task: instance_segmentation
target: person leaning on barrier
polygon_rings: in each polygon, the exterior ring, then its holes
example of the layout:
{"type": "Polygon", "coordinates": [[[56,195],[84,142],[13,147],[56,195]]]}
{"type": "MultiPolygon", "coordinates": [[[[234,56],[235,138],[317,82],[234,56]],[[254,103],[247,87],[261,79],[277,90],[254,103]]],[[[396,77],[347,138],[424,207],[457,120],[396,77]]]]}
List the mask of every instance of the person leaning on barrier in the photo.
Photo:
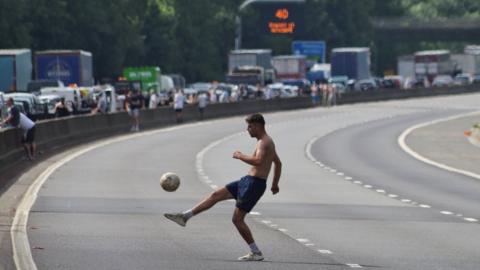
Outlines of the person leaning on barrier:
{"type": "Polygon", "coordinates": [[[63,117],[70,116],[70,111],[67,106],[65,102],[65,98],[63,97],[62,97],[59,102],[56,103],[55,108],[55,117],[63,117]]]}
{"type": "Polygon", "coordinates": [[[21,141],[24,147],[26,153],[29,160],[34,160],[36,147],[35,142],[35,123],[25,115],[19,111],[17,107],[14,106],[14,102],[13,98],[9,98],[6,104],[8,108],[8,117],[0,124],[3,126],[7,124],[13,127],[18,127],[22,129],[23,135],[21,141]]]}

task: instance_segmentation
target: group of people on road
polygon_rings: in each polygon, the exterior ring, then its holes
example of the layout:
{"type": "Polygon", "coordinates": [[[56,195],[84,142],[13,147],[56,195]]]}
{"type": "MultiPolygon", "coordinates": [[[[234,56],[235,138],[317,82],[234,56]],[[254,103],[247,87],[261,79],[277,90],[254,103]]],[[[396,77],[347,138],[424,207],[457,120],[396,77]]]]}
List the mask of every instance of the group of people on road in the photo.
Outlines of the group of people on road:
{"type": "Polygon", "coordinates": [[[330,107],[328,106],[333,106],[337,104],[337,100],[339,93],[337,90],[336,86],[323,81],[315,81],[311,86],[311,91],[312,103],[315,107],[316,106],[320,105],[330,107]],[[321,105],[320,103],[321,100],[321,105]]]}

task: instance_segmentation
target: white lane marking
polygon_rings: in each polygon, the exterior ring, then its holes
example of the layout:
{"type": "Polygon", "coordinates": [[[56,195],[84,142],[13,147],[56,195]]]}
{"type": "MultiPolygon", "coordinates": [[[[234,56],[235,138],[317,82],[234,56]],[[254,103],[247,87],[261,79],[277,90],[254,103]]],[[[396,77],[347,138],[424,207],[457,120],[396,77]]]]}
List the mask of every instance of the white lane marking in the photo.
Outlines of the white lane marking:
{"type": "Polygon", "coordinates": [[[401,201],[405,203],[408,203],[412,201],[409,199],[402,199],[401,201]]]}
{"type": "Polygon", "coordinates": [[[376,192],[381,193],[386,193],[386,191],[382,189],[377,189],[376,192]]]}
{"type": "Polygon", "coordinates": [[[322,254],[332,254],[332,251],[328,250],[324,250],[320,249],[317,251],[322,254]]]}
{"type": "Polygon", "coordinates": [[[211,185],[209,186],[213,189],[217,189],[219,187],[216,185],[211,185]]]}
{"type": "Polygon", "coordinates": [[[431,206],[424,204],[420,204],[419,207],[424,208],[431,208],[431,206]]]}
{"type": "Polygon", "coordinates": [[[299,238],[295,240],[299,241],[297,242],[306,243],[311,241],[308,239],[303,238],[299,238]]]}
{"type": "Polygon", "coordinates": [[[348,266],[352,268],[364,268],[362,266],[358,264],[354,264],[350,263],[351,264],[345,264],[348,266]]]}
{"type": "Polygon", "coordinates": [[[309,247],[314,246],[316,245],[313,243],[306,243],[305,246],[311,246],[309,247]]]}
{"type": "Polygon", "coordinates": [[[117,136],[109,139],[105,139],[95,143],[91,143],[59,160],[51,165],[36,178],[27,190],[17,208],[11,227],[10,231],[12,242],[13,257],[16,268],[20,270],[27,269],[36,270],[37,268],[32,255],[26,227],[28,220],[30,211],[38,195],[40,189],[53,172],[70,161],[90,151],[101,147],[139,137],[168,132],[191,127],[205,125],[208,123],[215,122],[213,121],[189,124],[167,128],[165,128],[137,133],[117,136]]]}
{"type": "Polygon", "coordinates": [[[449,211],[442,211],[439,213],[446,215],[452,215],[453,213],[449,211]]]}
{"type": "Polygon", "coordinates": [[[395,194],[389,194],[388,197],[392,198],[396,198],[399,196],[395,194]]]}
{"type": "Polygon", "coordinates": [[[271,224],[272,222],[268,220],[262,220],[261,222],[265,224],[271,224]]]}
{"type": "Polygon", "coordinates": [[[285,233],[289,230],[282,228],[278,229],[278,230],[284,233],[285,233]]]}
{"type": "Polygon", "coordinates": [[[364,185],[365,188],[369,189],[374,188],[370,185],[364,185]]]}
{"type": "Polygon", "coordinates": [[[339,176],[344,176],[344,173],[340,172],[336,174],[339,176]]]}
{"type": "Polygon", "coordinates": [[[353,178],[348,176],[344,178],[346,179],[344,180],[352,180],[353,178]]]}
{"type": "Polygon", "coordinates": [[[259,212],[250,212],[251,215],[259,216],[262,214],[259,212]]]}
{"type": "Polygon", "coordinates": [[[421,128],[431,125],[439,123],[457,119],[469,116],[480,114],[480,110],[475,112],[468,113],[442,119],[439,119],[420,124],[415,125],[405,130],[399,137],[397,141],[400,147],[407,153],[418,160],[436,167],[452,172],[460,174],[480,180],[480,175],[468,171],[455,168],[436,162],[425,157],[416,152],[412,149],[406,144],[406,137],[415,130],[421,128]]]}
{"type": "Polygon", "coordinates": [[[464,220],[471,222],[478,222],[478,220],[474,218],[464,218],[464,220]]]}

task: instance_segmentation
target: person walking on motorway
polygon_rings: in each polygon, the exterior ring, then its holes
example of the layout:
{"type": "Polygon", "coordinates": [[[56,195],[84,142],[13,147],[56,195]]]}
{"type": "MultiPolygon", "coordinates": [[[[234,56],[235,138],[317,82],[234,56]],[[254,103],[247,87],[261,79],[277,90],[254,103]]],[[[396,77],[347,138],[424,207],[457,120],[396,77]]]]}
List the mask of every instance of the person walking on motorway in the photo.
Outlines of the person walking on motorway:
{"type": "Polygon", "coordinates": [[[208,98],[206,93],[200,93],[198,97],[198,108],[199,112],[200,120],[203,120],[204,116],[204,111],[206,107],[208,102],[208,98]]]}
{"type": "Polygon", "coordinates": [[[131,131],[139,131],[139,119],[140,109],[142,109],[144,105],[144,101],[143,96],[138,90],[134,90],[134,91],[129,93],[125,101],[126,103],[126,107],[127,111],[131,117],[132,119],[132,124],[131,131]]]}
{"type": "Polygon", "coordinates": [[[189,219],[210,208],[220,201],[231,199],[236,199],[236,207],[233,214],[233,222],[242,237],[250,247],[251,252],[244,256],[238,258],[238,260],[247,261],[260,261],[264,259],[263,254],[257,246],[250,230],[244,220],[247,213],[249,213],[264,193],[266,188],[266,180],[270,171],[272,164],[274,164],[274,172],[271,190],[273,194],[279,193],[279,182],[282,164],[279,157],[276,152],[274,141],[267,133],[265,129],[265,122],[264,117],[260,114],[252,114],[246,118],[247,130],[251,137],[258,139],[253,155],[246,155],[237,150],[233,154],[233,158],[238,159],[252,166],[247,175],[236,181],[230,183],[223,187],[216,190],[191,209],[181,213],[166,213],[165,217],[175,222],[181,226],[185,226],[189,219]]]}
{"type": "Polygon", "coordinates": [[[29,160],[34,160],[35,158],[36,147],[35,140],[35,123],[24,114],[19,111],[14,105],[14,101],[13,98],[9,98],[6,103],[8,110],[9,116],[1,123],[3,127],[7,123],[13,127],[17,127],[17,126],[21,128],[23,132],[21,143],[23,144],[25,151],[29,160]]]}
{"type": "Polygon", "coordinates": [[[177,123],[179,123],[183,122],[183,117],[182,113],[185,101],[185,98],[183,94],[181,89],[177,89],[177,91],[174,97],[174,109],[176,113],[176,119],[177,123]]]}

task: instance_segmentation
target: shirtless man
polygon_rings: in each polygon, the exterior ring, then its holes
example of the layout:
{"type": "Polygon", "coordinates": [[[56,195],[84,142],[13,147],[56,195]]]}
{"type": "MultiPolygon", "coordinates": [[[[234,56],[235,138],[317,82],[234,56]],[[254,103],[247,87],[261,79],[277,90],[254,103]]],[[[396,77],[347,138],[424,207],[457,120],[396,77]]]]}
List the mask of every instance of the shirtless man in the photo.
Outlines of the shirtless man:
{"type": "Polygon", "coordinates": [[[264,259],[262,253],[256,245],[251,232],[244,220],[247,213],[249,213],[264,193],[266,188],[266,182],[273,162],[274,165],[274,174],[271,188],[272,194],[276,194],[280,191],[278,185],[281,173],[281,162],[275,150],[275,145],[272,139],[265,131],[265,122],[262,114],[253,114],[246,118],[247,125],[247,130],[251,136],[258,140],[255,151],[252,156],[246,155],[237,150],[233,154],[233,158],[238,159],[252,166],[248,174],[237,181],[230,183],[223,187],[216,190],[193,208],[182,213],[168,213],[164,216],[182,226],[185,226],[187,221],[192,217],[210,208],[218,202],[223,200],[234,199],[237,201],[232,220],[240,234],[249,246],[251,251],[250,253],[237,259],[244,261],[260,261],[264,259]]]}

